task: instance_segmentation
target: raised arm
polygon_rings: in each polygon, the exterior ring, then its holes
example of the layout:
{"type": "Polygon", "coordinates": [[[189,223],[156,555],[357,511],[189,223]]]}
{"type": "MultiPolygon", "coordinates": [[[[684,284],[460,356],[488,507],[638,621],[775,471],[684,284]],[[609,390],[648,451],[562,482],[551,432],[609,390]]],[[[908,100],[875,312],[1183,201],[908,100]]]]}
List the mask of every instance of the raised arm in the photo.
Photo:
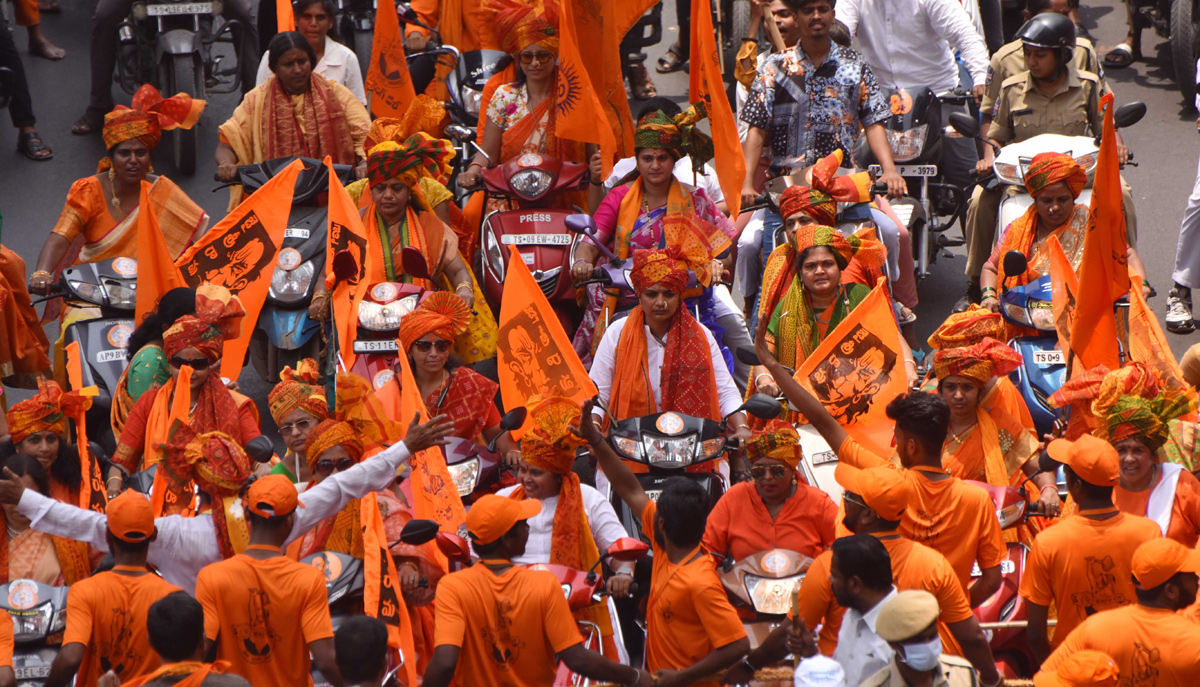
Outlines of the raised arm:
{"type": "Polygon", "coordinates": [[[584,404],[580,419],[580,428],[575,433],[587,442],[592,453],[598,459],[600,466],[613,489],[628,506],[636,513],[642,513],[649,501],[648,497],[636,476],[622,461],[608,444],[596,424],[592,415],[592,400],[584,404]]]}
{"type": "Polygon", "coordinates": [[[821,403],[799,384],[788,370],[777,361],[766,342],[766,333],[769,320],[765,318],[760,318],[755,337],[755,350],[760,362],[772,375],[781,392],[809,421],[834,451],[838,451],[848,437],[845,430],[824,407],[821,403]]]}

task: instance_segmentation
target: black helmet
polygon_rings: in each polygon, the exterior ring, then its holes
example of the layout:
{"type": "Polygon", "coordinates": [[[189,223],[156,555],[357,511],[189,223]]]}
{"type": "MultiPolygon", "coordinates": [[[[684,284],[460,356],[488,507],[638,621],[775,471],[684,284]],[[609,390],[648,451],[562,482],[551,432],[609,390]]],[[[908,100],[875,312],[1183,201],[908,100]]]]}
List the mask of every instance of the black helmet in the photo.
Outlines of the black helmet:
{"type": "Polygon", "coordinates": [[[1076,31],[1073,22],[1065,16],[1052,12],[1046,12],[1035,16],[1025,23],[1016,34],[1016,38],[1026,45],[1043,48],[1051,49],[1062,48],[1065,54],[1076,46],[1076,31]]]}

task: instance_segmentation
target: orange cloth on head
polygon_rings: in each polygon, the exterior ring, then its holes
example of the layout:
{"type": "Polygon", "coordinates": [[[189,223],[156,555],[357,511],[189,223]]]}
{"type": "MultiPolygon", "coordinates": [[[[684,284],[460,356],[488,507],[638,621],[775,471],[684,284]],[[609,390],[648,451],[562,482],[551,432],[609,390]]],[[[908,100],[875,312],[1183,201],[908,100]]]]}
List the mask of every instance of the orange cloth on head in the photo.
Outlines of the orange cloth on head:
{"type": "Polygon", "coordinates": [[[408,349],[418,340],[429,334],[452,342],[470,328],[471,312],[465,301],[454,293],[439,291],[428,296],[414,311],[404,316],[397,334],[402,346],[402,353],[407,354],[408,349]]]}
{"type": "Polygon", "coordinates": [[[309,357],[298,363],[295,369],[289,366],[285,367],[280,374],[280,382],[269,392],[267,400],[269,412],[277,425],[282,423],[286,417],[296,410],[302,410],[321,421],[328,416],[328,406],[324,396],[324,390],[320,384],[320,374],[316,362],[309,357]]]}
{"type": "Polygon", "coordinates": [[[630,279],[634,288],[639,294],[654,285],[660,284],[677,294],[683,294],[688,282],[689,274],[688,267],[679,248],[670,247],[666,249],[655,249],[639,250],[634,253],[633,267],[630,273],[630,279]]]}
{"type": "MultiPolygon", "coordinates": [[[[1161,537],[1161,532],[1155,523],[1143,517],[1120,513],[1106,519],[1090,518],[1076,512],[1036,535],[1018,593],[1030,602],[1047,607],[1054,605],[1057,609],[1057,627],[1052,630],[1051,646],[1056,647],[1089,615],[1136,602],[1130,567],[1134,552],[1145,541],[1161,537]]],[[[1099,513],[1116,511],[1112,509],[1088,512],[1099,513]]]]}
{"type": "Polygon", "coordinates": [[[494,0],[484,5],[495,11],[494,22],[496,34],[500,38],[502,50],[512,55],[535,43],[554,54],[558,54],[559,40],[558,28],[559,16],[557,0],[494,0]]]}
{"type": "Polygon", "coordinates": [[[435,603],[436,614],[434,647],[451,646],[461,649],[454,676],[456,684],[504,687],[536,687],[553,684],[556,669],[555,654],[583,642],[555,575],[514,566],[498,575],[482,564],[478,564],[443,577],[438,585],[435,603]]]}
{"type": "Polygon", "coordinates": [[[369,151],[377,145],[387,141],[402,143],[420,131],[434,138],[440,137],[445,126],[447,114],[444,105],[426,94],[418,94],[404,114],[400,118],[388,117],[380,117],[374,120],[364,142],[365,149],[369,151]]]}
{"type": "Polygon", "coordinates": [[[311,430],[306,442],[305,450],[307,460],[311,470],[322,454],[335,447],[340,446],[347,452],[352,460],[357,463],[362,459],[364,448],[363,438],[349,423],[327,418],[311,430]]]}
{"type": "Polygon", "coordinates": [[[776,419],[767,423],[766,430],[757,434],[750,439],[745,441],[743,447],[747,461],[751,464],[764,457],[781,461],[795,470],[804,456],[797,432],[791,424],[785,421],[776,419]]]}
{"type": "MultiPolygon", "coordinates": [[[[740,617],[732,606],[715,570],[713,560],[699,547],[685,555],[680,564],[671,563],[666,550],[654,543],[653,569],[646,611],[646,665],[649,671],[686,669],[716,650],[747,636],[740,617]]],[[[641,514],[643,536],[653,542],[657,503],[649,501],[641,514]]],[[[704,680],[691,683],[702,687],[717,687],[717,680],[704,680]]]]}
{"type": "Polygon", "coordinates": [[[1044,671],[1057,670],[1069,656],[1083,650],[1101,651],[1116,661],[1122,679],[1121,683],[1136,687],[1194,687],[1200,684],[1200,625],[1183,615],[1169,610],[1132,605],[1093,614],[1074,630],[1041,666],[1044,671]]]}
{"type": "MultiPolygon", "coordinates": [[[[1179,473],[1169,525],[1165,536],[1190,548],[1195,548],[1200,540],[1200,481],[1190,472],[1185,469],[1179,473]]],[[[1118,485],[1114,487],[1113,496],[1114,503],[1122,512],[1146,517],[1150,495],[1157,484],[1142,492],[1131,492],[1118,485]]]]}
{"type": "MultiPolygon", "coordinates": [[[[901,533],[942,553],[951,564],[964,590],[970,586],[972,569],[975,563],[982,569],[999,566],[1008,554],[992,501],[985,491],[953,477],[938,482],[923,476],[923,469],[904,470],[912,499],[899,528],[901,533]]],[[[838,458],[854,467],[864,469],[891,464],[848,437],[838,450],[838,458]]]]}
{"type": "Polygon", "coordinates": [[[932,366],[939,381],[951,376],[965,377],[982,388],[993,377],[1007,374],[1018,367],[1022,361],[1021,355],[996,339],[988,337],[983,339],[980,343],[970,346],[938,350],[933,357],[932,366]]]}
{"type": "Polygon", "coordinates": [[[809,557],[815,557],[830,546],[834,540],[838,509],[829,496],[819,489],[799,481],[795,486],[795,493],[786,500],[777,515],[772,519],[752,482],[743,482],[733,486],[720,498],[709,514],[703,542],[706,550],[719,555],[732,554],[734,561],[740,561],[762,551],[773,548],[787,549],[809,557]]]}
{"type": "Polygon", "coordinates": [[[206,103],[182,92],[165,99],[152,84],[143,84],[132,98],[132,108],[118,104],[112,111],[105,115],[102,136],[106,150],[110,150],[120,143],[136,138],[140,140],[152,151],[160,142],[163,130],[190,129],[195,125],[204,109],[206,103]]]}
{"type": "Polygon", "coordinates": [[[6,415],[12,442],[18,444],[30,435],[40,432],[52,432],[66,439],[68,419],[77,415],[79,407],[85,410],[91,406],[91,397],[84,396],[79,391],[65,392],[55,381],[39,380],[39,391],[32,397],[14,404],[6,415]]]}
{"type": "Polygon", "coordinates": [[[966,311],[950,315],[928,339],[929,346],[936,351],[974,345],[980,343],[987,337],[999,340],[1006,339],[1007,327],[1001,315],[990,311],[977,304],[971,304],[966,311]]]}
{"type": "Polygon", "coordinates": [[[146,630],[147,615],[151,605],[166,595],[180,590],[152,573],[126,574],[116,570],[101,573],[72,585],[67,600],[67,622],[62,641],[63,646],[75,642],[85,645],[85,650],[75,683],[80,687],[95,687],[100,676],[111,668],[123,682],[157,670],[161,663],[159,655],[151,648],[146,630]]]}
{"type": "Polygon", "coordinates": [[[309,645],[316,641],[333,637],[324,573],[316,568],[279,556],[261,560],[239,554],[231,558],[205,567],[198,575],[195,596],[204,609],[205,637],[216,642],[217,658],[231,662],[231,672],[241,676],[257,687],[301,687],[312,684],[309,645]]]}

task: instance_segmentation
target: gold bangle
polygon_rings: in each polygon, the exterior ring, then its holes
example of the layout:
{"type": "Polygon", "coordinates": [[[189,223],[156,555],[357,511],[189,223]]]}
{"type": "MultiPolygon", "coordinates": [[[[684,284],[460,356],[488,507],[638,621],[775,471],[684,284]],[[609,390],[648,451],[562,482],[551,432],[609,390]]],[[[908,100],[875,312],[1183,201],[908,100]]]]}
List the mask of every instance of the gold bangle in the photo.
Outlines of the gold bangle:
{"type": "Polygon", "coordinates": [[[472,284],[466,282],[458,284],[455,288],[455,292],[465,289],[470,290],[468,291],[473,291],[472,284]]]}
{"type": "Polygon", "coordinates": [[[53,276],[49,271],[43,270],[36,270],[31,274],[31,278],[36,277],[43,276],[49,278],[53,276]]]}

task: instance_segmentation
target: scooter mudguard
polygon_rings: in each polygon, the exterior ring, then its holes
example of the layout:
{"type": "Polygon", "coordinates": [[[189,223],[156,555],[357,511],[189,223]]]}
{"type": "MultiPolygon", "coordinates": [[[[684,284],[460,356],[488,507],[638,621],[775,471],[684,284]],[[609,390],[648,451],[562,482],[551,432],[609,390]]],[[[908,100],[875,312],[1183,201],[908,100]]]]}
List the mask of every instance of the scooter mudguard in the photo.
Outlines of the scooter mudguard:
{"type": "Polygon", "coordinates": [[[1039,336],[1035,337],[1021,337],[1013,340],[1010,344],[1023,357],[1023,362],[1010,376],[1030,412],[1039,436],[1050,433],[1057,416],[1056,411],[1049,406],[1049,397],[1063,386],[1066,375],[1066,365],[1061,362],[1043,362],[1046,353],[1052,353],[1060,361],[1057,338],[1052,336],[1039,336]]]}
{"type": "Polygon", "coordinates": [[[166,54],[186,56],[200,51],[201,36],[198,32],[179,29],[175,29],[158,34],[158,43],[157,47],[159,56],[166,54]]]}
{"type": "Polygon", "coordinates": [[[269,305],[265,305],[259,315],[257,327],[265,332],[271,345],[284,350],[295,350],[306,344],[320,329],[320,323],[308,317],[307,309],[285,310],[269,305]]]}

